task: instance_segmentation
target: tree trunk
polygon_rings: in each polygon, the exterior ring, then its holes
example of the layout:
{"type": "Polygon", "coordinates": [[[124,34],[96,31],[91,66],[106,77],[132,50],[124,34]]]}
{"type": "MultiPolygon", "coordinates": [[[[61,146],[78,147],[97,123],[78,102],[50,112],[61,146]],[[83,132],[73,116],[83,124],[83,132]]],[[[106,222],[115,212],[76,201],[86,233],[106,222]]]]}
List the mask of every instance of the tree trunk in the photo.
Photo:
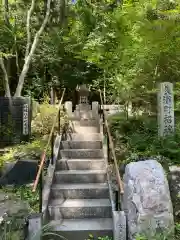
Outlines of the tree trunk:
{"type": "Polygon", "coordinates": [[[66,1],[65,0],[61,0],[60,5],[60,22],[62,28],[65,24],[66,22],[66,1]]]}
{"type": "MultiPolygon", "coordinates": [[[[4,75],[3,85],[4,85],[5,96],[9,98],[11,98],[11,94],[9,84],[9,78],[8,75],[10,62],[9,64],[9,60],[10,61],[7,57],[7,71],[4,63],[4,61],[3,56],[0,56],[0,64],[2,71],[4,75]]],[[[9,0],[4,0],[2,1],[4,13],[4,19],[6,27],[8,28],[10,27],[9,16],[9,0]]]]}
{"type": "MultiPolygon", "coordinates": [[[[36,34],[32,45],[31,48],[30,52],[29,53],[27,57],[26,55],[25,61],[21,74],[20,74],[18,83],[15,94],[14,96],[17,97],[21,96],[21,94],[23,87],[25,79],[26,76],[29,69],[30,64],[32,60],[32,58],[34,54],[39,41],[39,39],[44,30],[45,27],[49,19],[50,12],[50,8],[51,0],[48,0],[47,5],[47,9],[45,18],[39,30],[36,34]]],[[[33,2],[33,0],[32,0],[32,4],[33,2]]]]}
{"type": "Polygon", "coordinates": [[[25,60],[29,54],[29,51],[31,43],[31,39],[30,24],[31,16],[34,10],[35,4],[35,0],[32,0],[30,9],[29,10],[27,16],[27,22],[26,26],[27,32],[27,43],[26,47],[25,60]]]}
{"type": "Polygon", "coordinates": [[[9,80],[7,72],[5,67],[3,58],[1,56],[0,58],[0,65],[4,75],[4,79],[3,83],[6,97],[11,98],[11,96],[9,84],[9,80]]]}
{"type": "Polygon", "coordinates": [[[104,79],[104,87],[103,91],[104,99],[104,104],[106,104],[106,91],[105,78],[104,79]]]}
{"type": "Polygon", "coordinates": [[[4,14],[4,19],[7,26],[10,26],[9,19],[9,4],[8,0],[3,0],[4,14]]]}

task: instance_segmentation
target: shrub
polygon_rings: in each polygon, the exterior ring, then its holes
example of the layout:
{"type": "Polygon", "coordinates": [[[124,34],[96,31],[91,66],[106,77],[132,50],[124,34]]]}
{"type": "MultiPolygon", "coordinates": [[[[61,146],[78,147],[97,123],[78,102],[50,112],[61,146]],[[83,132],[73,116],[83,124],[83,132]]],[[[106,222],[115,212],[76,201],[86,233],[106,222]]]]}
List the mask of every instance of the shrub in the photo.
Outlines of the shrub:
{"type": "Polygon", "coordinates": [[[172,232],[172,230],[170,230],[165,234],[166,233],[156,234],[153,238],[152,236],[148,238],[148,237],[141,235],[141,234],[136,236],[136,240],[166,240],[170,239],[175,240],[179,240],[180,238],[180,224],[178,223],[176,223],[175,226],[175,235],[174,232],[174,228],[172,232]]]}
{"type": "MultiPolygon", "coordinates": [[[[13,217],[9,218],[8,216],[8,220],[6,219],[4,220],[0,226],[0,240],[24,240],[25,238],[25,233],[24,229],[25,225],[25,221],[26,220],[22,221],[23,220],[16,217],[13,217]]],[[[44,237],[47,239],[54,239],[54,236],[56,240],[57,239],[69,240],[64,237],[52,231],[50,226],[47,224],[48,225],[44,225],[40,231],[33,235],[31,239],[34,240],[42,239],[44,237]]]]}
{"type": "MultiPolygon", "coordinates": [[[[39,160],[43,150],[44,149],[47,142],[46,140],[42,139],[36,139],[38,140],[34,140],[28,143],[26,143],[14,146],[10,148],[7,148],[8,151],[2,155],[0,157],[0,170],[4,164],[4,163],[20,159],[30,159],[39,160]]],[[[48,149],[47,154],[47,158],[50,154],[50,149],[48,149]]]]}
{"type": "MultiPolygon", "coordinates": [[[[43,104],[39,106],[40,111],[36,116],[32,122],[32,134],[36,136],[37,135],[45,135],[49,134],[53,125],[55,117],[57,113],[57,107],[50,105],[43,104]]],[[[55,126],[57,130],[58,123],[58,121],[55,126]]]]}
{"type": "MultiPolygon", "coordinates": [[[[43,100],[42,104],[38,105],[38,109],[34,115],[34,119],[32,121],[32,134],[35,136],[39,135],[42,136],[49,134],[51,130],[55,120],[55,118],[57,115],[58,109],[57,105],[50,105],[49,103],[49,99],[46,95],[43,100]]],[[[60,110],[60,118],[61,127],[64,123],[65,114],[62,108],[60,110]]],[[[55,131],[59,130],[58,129],[58,118],[56,121],[55,127],[55,131]]],[[[35,105],[34,108],[36,108],[35,105]]]]}
{"type": "Polygon", "coordinates": [[[39,103],[34,100],[32,100],[32,119],[34,119],[36,117],[40,110],[39,107],[39,103]]]}
{"type": "Polygon", "coordinates": [[[86,240],[112,240],[112,238],[108,236],[101,237],[95,238],[94,238],[92,234],[89,234],[89,238],[86,240]]]}
{"type": "Polygon", "coordinates": [[[32,192],[32,186],[30,185],[22,185],[20,186],[10,186],[6,188],[4,186],[0,191],[0,195],[1,193],[1,192],[7,196],[8,198],[16,201],[21,200],[27,202],[31,212],[38,212],[39,210],[39,193],[38,191],[34,192],[36,193],[32,192]]]}
{"type": "Polygon", "coordinates": [[[180,123],[176,125],[175,135],[170,135],[164,138],[158,138],[157,123],[157,119],[154,117],[147,116],[149,117],[132,117],[127,120],[123,119],[122,115],[113,116],[113,117],[109,119],[110,126],[112,135],[115,143],[117,156],[122,156],[121,152],[123,146],[126,152],[120,160],[128,162],[137,160],[141,158],[147,158],[152,157],[159,156],[159,159],[169,159],[169,163],[176,164],[180,163],[180,150],[179,146],[180,138],[180,123]]]}

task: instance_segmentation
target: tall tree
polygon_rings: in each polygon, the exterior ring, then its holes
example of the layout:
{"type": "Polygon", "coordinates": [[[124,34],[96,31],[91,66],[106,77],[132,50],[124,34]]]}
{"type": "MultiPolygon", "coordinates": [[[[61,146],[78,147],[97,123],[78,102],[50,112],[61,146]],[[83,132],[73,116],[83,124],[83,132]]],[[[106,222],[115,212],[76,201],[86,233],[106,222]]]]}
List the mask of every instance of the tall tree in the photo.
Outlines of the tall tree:
{"type": "MultiPolygon", "coordinates": [[[[47,0],[47,2],[46,13],[43,21],[39,29],[36,33],[33,41],[31,46],[31,36],[30,23],[31,17],[35,7],[35,0],[32,0],[30,8],[28,11],[27,16],[27,22],[26,26],[27,30],[27,40],[25,56],[24,63],[22,70],[19,76],[17,87],[15,92],[14,97],[18,97],[22,95],[21,94],[26,76],[29,69],[30,64],[32,60],[34,54],[38,45],[40,38],[48,22],[50,16],[51,4],[51,0],[47,0]]],[[[7,94],[10,98],[9,85],[7,88],[7,84],[9,84],[8,74],[4,64],[4,59],[2,54],[1,53],[0,59],[0,63],[2,70],[4,74],[4,81],[6,88],[6,96],[7,94]]],[[[8,5],[5,6],[6,13],[7,13],[8,5]]],[[[8,3],[6,0],[6,4],[8,3]]]]}

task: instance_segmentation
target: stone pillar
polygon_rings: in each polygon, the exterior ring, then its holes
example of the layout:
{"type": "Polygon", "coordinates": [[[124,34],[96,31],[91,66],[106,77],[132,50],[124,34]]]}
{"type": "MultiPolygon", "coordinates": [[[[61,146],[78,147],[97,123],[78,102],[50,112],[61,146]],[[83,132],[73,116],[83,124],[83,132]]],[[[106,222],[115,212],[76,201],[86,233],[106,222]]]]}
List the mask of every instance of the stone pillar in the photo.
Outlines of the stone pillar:
{"type": "Polygon", "coordinates": [[[168,182],[164,171],[160,163],[152,159],[153,160],[148,160],[136,162],[133,162],[127,165],[125,169],[124,180],[124,210],[126,214],[128,227],[128,240],[134,240],[138,234],[141,235],[145,235],[149,239],[155,239],[154,237],[161,233],[164,237],[171,233],[173,237],[174,223],[173,211],[169,188],[168,182]]]}
{"type": "Polygon", "coordinates": [[[114,240],[124,240],[128,239],[126,237],[126,217],[124,211],[113,211],[113,234],[114,240]]]}
{"type": "Polygon", "coordinates": [[[79,111],[80,111],[80,106],[78,105],[76,105],[76,110],[79,111]]]}
{"type": "Polygon", "coordinates": [[[80,117],[80,106],[78,105],[77,104],[74,112],[75,117],[78,118],[80,117]]]}
{"type": "Polygon", "coordinates": [[[55,98],[56,98],[54,89],[55,88],[51,87],[50,97],[50,101],[53,106],[55,103],[55,98]]]}
{"type": "Polygon", "coordinates": [[[174,105],[173,88],[173,84],[169,82],[163,82],[165,83],[160,83],[159,87],[158,96],[158,135],[161,137],[171,134],[174,132],[174,105]]]}
{"type": "Polygon", "coordinates": [[[69,117],[72,117],[72,102],[70,101],[66,101],[65,104],[65,108],[69,117]]]}
{"type": "Polygon", "coordinates": [[[42,237],[42,215],[41,213],[39,214],[31,214],[28,218],[28,223],[29,221],[28,228],[28,238],[26,239],[30,240],[37,239],[35,240],[40,240],[42,237]]]}
{"type": "Polygon", "coordinates": [[[97,119],[98,116],[99,104],[98,102],[92,102],[92,114],[93,118],[97,119]]]}
{"type": "Polygon", "coordinates": [[[128,116],[132,116],[133,115],[132,112],[132,102],[130,102],[129,101],[128,106],[127,112],[128,110],[128,116]]]}

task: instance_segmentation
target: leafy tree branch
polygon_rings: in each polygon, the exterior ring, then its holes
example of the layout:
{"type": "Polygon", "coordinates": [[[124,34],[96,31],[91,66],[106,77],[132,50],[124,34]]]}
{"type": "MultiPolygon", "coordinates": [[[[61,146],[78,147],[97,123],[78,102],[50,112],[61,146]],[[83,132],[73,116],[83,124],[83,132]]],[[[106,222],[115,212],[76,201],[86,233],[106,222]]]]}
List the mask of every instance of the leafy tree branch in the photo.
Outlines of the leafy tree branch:
{"type": "Polygon", "coordinates": [[[27,32],[27,43],[26,48],[25,59],[26,59],[29,53],[29,51],[31,43],[31,39],[30,24],[31,16],[34,10],[35,4],[35,0],[32,0],[30,9],[29,10],[27,16],[27,22],[26,26],[27,32]]]}
{"type": "MultiPolygon", "coordinates": [[[[33,56],[34,54],[39,41],[39,39],[44,30],[45,27],[49,19],[50,13],[51,0],[49,0],[47,1],[47,5],[46,14],[44,20],[40,28],[36,34],[34,38],[34,40],[29,53],[25,59],[25,61],[21,74],[20,74],[18,83],[15,94],[14,96],[17,97],[21,96],[21,94],[23,87],[25,79],[26,76],[29,69],[30,64],[33,56]]],[[[27,22],[28,24],[28,21],[27,22]]]]}

